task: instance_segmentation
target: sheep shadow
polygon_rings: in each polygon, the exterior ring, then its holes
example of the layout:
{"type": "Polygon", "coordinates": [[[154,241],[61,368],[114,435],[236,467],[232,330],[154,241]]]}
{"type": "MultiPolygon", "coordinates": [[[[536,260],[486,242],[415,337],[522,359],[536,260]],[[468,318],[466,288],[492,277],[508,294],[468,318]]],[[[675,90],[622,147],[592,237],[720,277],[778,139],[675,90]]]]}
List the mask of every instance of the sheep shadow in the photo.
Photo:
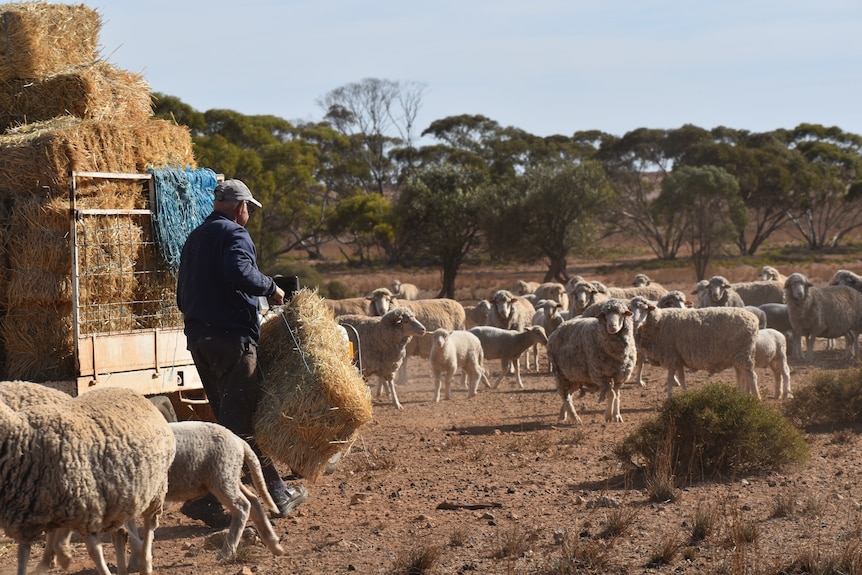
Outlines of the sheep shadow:
{"type": "Polygon", "coordinates": [[[546,422],[533,420],[520,423],[516,423],[503,425],[466,426],[466,427],[453,426],[452,430],[462,435],[482,436],[483,435],[495,435],[503,433],[520,433],[550,430],[555,429],[556,425],[546,422]]]}

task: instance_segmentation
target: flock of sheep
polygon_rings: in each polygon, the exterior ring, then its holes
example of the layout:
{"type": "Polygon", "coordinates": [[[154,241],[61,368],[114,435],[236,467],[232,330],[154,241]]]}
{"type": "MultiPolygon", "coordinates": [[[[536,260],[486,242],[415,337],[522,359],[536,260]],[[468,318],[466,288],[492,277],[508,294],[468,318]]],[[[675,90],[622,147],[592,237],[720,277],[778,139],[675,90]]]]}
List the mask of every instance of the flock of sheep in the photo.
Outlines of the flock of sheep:
{"type": "Polygon", "coordinates": [[[378,398],[386,390],[397,408],[401,408],[395,389],[407,380],[407,359],[417,355],[429,359],[435,384],[435,401],[451,398],[452,381],[460,371],[469,398],[478,394],[479,386],[496,387],[511,373],[522,388],[520,363],[539,371],[539,346],[547,347],[547,370],[554,374],[562,403],[559,419],[579,421],[571,396],[575,392],[595,391],[606,403],[606,421],[620,421],[620,388],[630,380],[643,387],[642,371],[645,363],[667,369],[666,388],[669,397],[675,387],[686,387],[685,370],[716,372],[733,368],[738,388],[761,398],[755,368],[768,368],[774,376],[774,398],[792,398],[788,356],[803,359],[802,340],[806,342],[805,360],[812,362],[814,338],[845,338],[848,360],[858,353],[858,336],[862,328],[862,277],[844,269],[835,273],[829,285],[815,286],[801,272],[785,277],[771,266],[763,266],[759,280],[734,283],[719,275],[700,282],[691,291],[695,304],[680,290],[669,290],[638,273],[629,287],[611,287],[575,275],[566,284],[519,282],[513,290],[497,290],[487,299],[466,307],[450,299],[415,299],[419,291],[414,285],[394,281],[391,288],[377,288],[367,297],[326,301],[340,323],[353,325],[361,336],[357,346],[364,375],[379,375],[378,398]],[[491,385],[486,360],[500,359],[501,372],[491,385]]]}

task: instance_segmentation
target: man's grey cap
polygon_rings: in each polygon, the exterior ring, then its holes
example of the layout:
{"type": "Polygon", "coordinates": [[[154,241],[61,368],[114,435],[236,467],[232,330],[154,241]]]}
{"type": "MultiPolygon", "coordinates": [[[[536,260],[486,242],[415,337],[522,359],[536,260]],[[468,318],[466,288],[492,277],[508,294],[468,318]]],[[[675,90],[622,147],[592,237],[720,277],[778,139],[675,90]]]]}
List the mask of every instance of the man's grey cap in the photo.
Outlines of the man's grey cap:
{"type": "Polygon", "coordinates": [[[262,204],[254,198],[249,189],[241,180],[235,179],[230,179],[222,182],[217,185],[214,191],[215,201],[248,201],[261,208],[262,204]]]}

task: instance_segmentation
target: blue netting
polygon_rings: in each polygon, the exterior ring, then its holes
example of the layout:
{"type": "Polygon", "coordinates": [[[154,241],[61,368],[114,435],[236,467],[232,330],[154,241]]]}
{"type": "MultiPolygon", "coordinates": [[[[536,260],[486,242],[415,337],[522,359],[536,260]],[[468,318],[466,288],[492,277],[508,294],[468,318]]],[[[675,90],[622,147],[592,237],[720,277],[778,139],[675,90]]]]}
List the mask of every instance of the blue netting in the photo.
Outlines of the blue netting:
{"type": "Polygon", "coordinates": [[[164,168],[148,170],[154,179],[155,189],[155,201],[153,223],[156,242],[172,274],[176,276],[179,268],[181,251],[188,235],[213,211],[213,192],[217,184],[217,175],[210,169],[190,169],[164,168]]]}

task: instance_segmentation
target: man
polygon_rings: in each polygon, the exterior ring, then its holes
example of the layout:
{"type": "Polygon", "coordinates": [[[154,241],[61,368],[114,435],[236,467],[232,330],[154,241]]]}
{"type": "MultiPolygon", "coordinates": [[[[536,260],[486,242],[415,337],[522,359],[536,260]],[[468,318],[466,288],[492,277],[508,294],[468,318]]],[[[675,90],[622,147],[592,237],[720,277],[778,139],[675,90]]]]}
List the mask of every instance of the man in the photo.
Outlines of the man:
{"type": "MultiPolygon", "coordinates": [[[[255,246],[245,226],[255,210],[261,206],[241,180],[231,179],[218,184],[214,191],[213,211],[202,224],[192,231],[183,247],[178,275],[177,302],[184,319],[184,333],[211,407],[218,422],[249,442],[260,458],[261,454],[253,439],[253,417],[258,399],[261,375],[257,365],[257,346],[260,335],[258,297],[265,296],[271,305],[282,305],[286,293],[268,276],[261,273],[257,267],[255,246]]],[[[307,498],[307,491],[301,484],[295,489],[288,488],[271,461],[262,457],[264,476],[269,490],[283,518],[307,498]]],[[[214,496],[210,494],[202,499],[184,504],[182,512],[213,527],[228,526],[230,519],[214,496]]]]}

